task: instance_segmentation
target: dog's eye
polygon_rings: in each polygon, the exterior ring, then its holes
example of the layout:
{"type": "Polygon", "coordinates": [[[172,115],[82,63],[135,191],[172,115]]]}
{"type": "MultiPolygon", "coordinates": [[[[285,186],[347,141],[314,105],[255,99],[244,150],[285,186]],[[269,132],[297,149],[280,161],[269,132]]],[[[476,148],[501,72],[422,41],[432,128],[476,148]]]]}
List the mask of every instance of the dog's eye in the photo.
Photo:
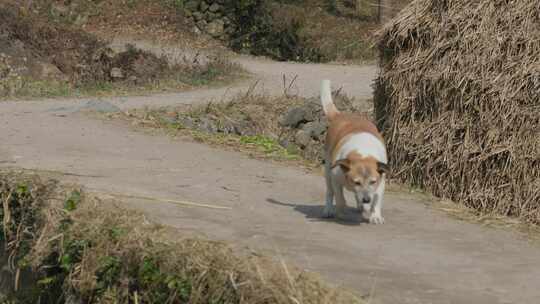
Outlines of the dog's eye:
{"type": "Polygon", "coordinates": [[[359,181],[354,181],[355,184],[360,186],[363,184],[359,181]]]}
{"type": "Polygon", "coordinates": [[[374,185],[378,182],[375,180],[370,180],[369,183],[370,185],[374,185]]]}

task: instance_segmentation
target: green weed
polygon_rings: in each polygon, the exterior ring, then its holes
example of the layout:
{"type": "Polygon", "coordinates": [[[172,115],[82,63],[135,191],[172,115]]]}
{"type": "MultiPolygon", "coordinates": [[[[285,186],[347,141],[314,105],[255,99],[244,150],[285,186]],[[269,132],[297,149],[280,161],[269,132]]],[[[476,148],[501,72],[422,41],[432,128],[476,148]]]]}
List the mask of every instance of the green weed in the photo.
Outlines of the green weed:
{"type": "Polygon", "coordinates": [[[64,209],[66,209],[68,211],[74,211],[77,207],[79,204],[81,200],[81,195],[80,191],[76,190],[73,190],[70,195],[66,200],[64,204],[64,209]]]}

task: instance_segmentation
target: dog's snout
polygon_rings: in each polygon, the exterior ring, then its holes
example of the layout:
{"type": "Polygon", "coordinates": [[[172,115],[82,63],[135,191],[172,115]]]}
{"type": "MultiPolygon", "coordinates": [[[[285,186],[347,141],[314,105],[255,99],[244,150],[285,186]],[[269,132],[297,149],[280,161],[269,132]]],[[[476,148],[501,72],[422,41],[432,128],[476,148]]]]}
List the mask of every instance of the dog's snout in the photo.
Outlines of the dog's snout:
{"type": "Polygon", "coordinates": [[[366,204],[370,203],[371,199],[368,197],[364,197],[362,200],[363,203],[366,204]]]}

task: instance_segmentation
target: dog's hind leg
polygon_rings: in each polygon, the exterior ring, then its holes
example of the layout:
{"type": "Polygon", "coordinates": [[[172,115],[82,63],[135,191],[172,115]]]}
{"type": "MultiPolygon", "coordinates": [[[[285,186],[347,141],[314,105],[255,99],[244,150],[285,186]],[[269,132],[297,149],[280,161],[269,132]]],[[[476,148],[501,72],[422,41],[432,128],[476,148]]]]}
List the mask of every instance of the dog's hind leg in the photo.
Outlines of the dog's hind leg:
{"type": "Polygon", "coordinates": [[[385,178],[383,177],[376,191],[376,193],[374,197],[374,201],[372,202],[372,206],[369,219],[369,222],[373,224],[382,224],[384,223],[384,219],[382,215],[383,197],[383,196],[385,189],[385,178]]]}
{"type": "Polygon", "coordinates": [[[325,165],[325,169],[326,191],[326,196],[325,205],[322,216],[325,218],[330,218],[334,216],[335,214],[335,210],[333,204],[334,195],[334,191],[331,174],[332,174],[330,167],[327,162],[325,165]]]}

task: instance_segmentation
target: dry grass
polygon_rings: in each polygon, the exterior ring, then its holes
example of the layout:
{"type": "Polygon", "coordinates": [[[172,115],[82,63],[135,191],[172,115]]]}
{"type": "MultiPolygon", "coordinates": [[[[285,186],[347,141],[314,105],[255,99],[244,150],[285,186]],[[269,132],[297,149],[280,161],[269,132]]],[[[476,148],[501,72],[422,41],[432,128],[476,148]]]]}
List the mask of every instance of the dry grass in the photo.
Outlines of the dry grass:
{"type": "Polygon", "coordinates": [[[431,191],[436,196],[452,199],[485,214],[496,214],[519,217],[531,223],[540,223],[540,70],[540,4],[536,1],[458,1],[446,2],[422,0],[415,1],[381,31],[379,38],[383,69],[378,83],[376,95],[376,115],[388,141],[390,158],[398,179],[431,191]]]}
{"type": "MultiPolygon", "coordinates": [[[[130,110],[124,113],[107,114],[108,118],[125,120],[140,129],[165,130],[168,134],[178,137],[188,137],[207,144],[245,153],[257,159],[277,161],[292,164],[310,170],[318,168],[323,160],[324,135],[310,140],[308,144],[298,142],[295,136],[304,124],[293,128],[280,124],[289,111],[299,108],[310,113],[314,122],[325,122],[319,98],[305,98],[287,94],[284,88],[285,94],[280,96],[272,96],[262,93],[258,93],[254,87],[245,93],[241,93],[227,100],[217,102],[191,106],[187,105],[171,108],[130,110]]],[[[339,92],[335,92],[335,100],[338,107],[345,111],[363,112],[365,102],[356,101],[339,92]]]]}
{"type": "Polygon", "coordinates": [[[187,138],[213,146],[244,153],[253,158],[287,163],[311,169],[317,165],[313,162],[304,160],[295,149],[286,149],[278,143],[284,132],[278,124],[279,116],[292,106],[301,104],[305,99],[292,96],[272,97],[267,95],[247,92],[236,96],[227,101],[193,106],[183,106],[172,108],[150,109],[131,110],[124,113],[117,113],[107,114],[108,119],[121,119],[129,122],[138,129],[147,130],[163,130],[168,134],[175,137],[187,138]],[[216,132],[210,132],[200,129],[201,119],[205,119],[217,127],[227,129],[231,124],[242,128],[243,134],[216,132]],[[193,125],[187,125],[183,122],[183,118],[192,121],[193,125]]]}
{"type": "Polygon", "coordinates": [[[330,287],[314,274],[301,271],[271,258],[238,251],[223,243],[199,239],[178,239],[178,232],[149,223],[142,214],[124,209],[112,200],[106,202],[77,191],[68,191],[58,183],[22,172],[2,171],[0,175],[0,199],[4,204],[0,210],[3,220],[2,230],[7,251],[11,257],[9,266],[17,273],[26,269],[34,269],[33,286],[25,286],[15,293],[16,299],[34,303],[39,299],[46,301],[73,300],[85,303],[290,303],[361,303],[353,295],[343,290],[330,287]],[[171,241],[171,235],[176,235],[175,241],[171,241]]]}
{"type": "Polygon", "coordinates": [[[9,1],[0,5],[0,17],[3,21],[0,27],[0,95],[10,97],[27,97],[112,94],[124,94],[146,92],[185,90],[195,86],[227,82],[242,77],[246,74],[242,67],[221,56],[209,56],[203,60],[186,52],[184,57],[173,61],[165,55],[161,56],[128,45],[125,50],[114,52],[105,41],[79,28],[60,23],[54,23],[41,15],[26,11],[9,1]],[[46,69],[54,72],[45,73],[46,69]]]}

